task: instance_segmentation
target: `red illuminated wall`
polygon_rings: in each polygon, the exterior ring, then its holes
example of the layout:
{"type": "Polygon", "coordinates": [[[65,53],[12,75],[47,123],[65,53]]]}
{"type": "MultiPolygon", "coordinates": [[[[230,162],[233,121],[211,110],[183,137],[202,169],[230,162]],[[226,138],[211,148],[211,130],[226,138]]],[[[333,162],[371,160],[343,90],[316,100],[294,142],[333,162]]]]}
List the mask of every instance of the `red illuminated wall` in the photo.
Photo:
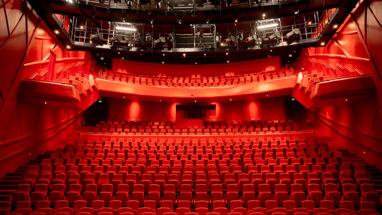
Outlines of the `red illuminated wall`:
{"type": "MultiPolygon", "coordinates": [[[[6,172],[14,171],[20,165],[25,165],[28,161],[36,158],[39,154],[43,154],[47,149],[51,149],[54,144],[58,142],[75,128],[80,126],[82,116],[81,112],[70,110],[46,108],[32,105],[24,102],[17,97],[17,92],[20,81],[26,78],[30,78],[34,73],[43,74],[49,67],[50,61],[49,61],[51,55],[56,56],[56,60],[55,71],[61,68],[86,60],[87,56],[84,52],[69,52],[45,29],[44,24],[41,19],[34,14],[27,6],[26,1],[18,0],[0,1],[0,63],[1,67],[0,80],[0,177],[4,176],[6,172]]],[[[87,70],[87,65],[80,67],[76,67],[68,70],[66,75],[87,70]]],[[[37,76],[40,80],[49,78],[37,76]]]]}
{"type": "Polygon", "coordinates": [[[311,69],[324,70],[334,77],[342,76],[349,72],[356,74],[356,69],[365,74],[370,74],[373,78],[378,91],[373,97],[365,97],[364,101],[348,105],[327,107],[318,109],[311,110],[313,114],[312,119],[319,126],[320,130],[337,137],[342,146],[352,152],[374,164],[379,164],[379,168],[382,168],[382,148],[380,144],[382,141],[382,81],[381,77],[382,73],[382,29],[379,23],[382,23],[382,1],[363,1],[362,3],[339,29],[336,35],[325,47],[319,48],[308,48],[303,51],[299,61],[305,69],[311,69]],[[328,65],[330,64],[337,68],[335,70],[320,64],[312,62],[312,59],[319,60],[328,65]],[[343,70],[338,68],[337,63],[346,69],[343,70]]]}
{"type": "Polygon", "coordinates": [[[227,73],[247,73],[264,71],[269,70],[274,70],[278,71],[281,67],[281,63],[280,58],[277,56],[263,59],[241,62],[222,64],[196,65],[181,65],[163,64],[159,64],[140,62],[131,61],[119,59],[113,59],[112,64],[112,71],[116,72],[120,69],[121,70],[125,70],[132,73],[155,74],[162,74],[180,76],[190,76],[193,74],[199,74],[204,76],[215,75],[221,75],[227,73]]]}
{"type": "MultiPolygon", "coordinates": [[[[286,114],[285,111],[285,101],[284,97],[277,97],[273,98],[244,101],[220,102],[202,103],[198,103],[198,105],[212,104],[216,104],[216,118],[219,120],[237,120],[266,119],[264,120],[273,119],[285,119],[286,114]]],[[[126,120],[135,120],[139,119],[145,121],[175,121],[176,117],[176,105],[182,103],[158,102],[134,101],[119,99],[115,99],[111,98],[109,102],[108,120],[117,120],[121,121],[126,120]]]]}

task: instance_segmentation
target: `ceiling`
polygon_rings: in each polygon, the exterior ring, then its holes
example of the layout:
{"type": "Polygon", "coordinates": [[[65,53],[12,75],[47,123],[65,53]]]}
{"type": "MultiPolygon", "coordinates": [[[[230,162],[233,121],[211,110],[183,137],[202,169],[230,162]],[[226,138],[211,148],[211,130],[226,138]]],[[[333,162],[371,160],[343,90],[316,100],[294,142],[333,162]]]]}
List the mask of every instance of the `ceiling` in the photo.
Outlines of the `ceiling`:
{"type": "Polygon", "coordinates": [[[216,0],[211,2],[215,7],[206,8],[200,5],[195,5],[193,9],[175,10],[168,7],[169,2],[174,0],[165,1],[160,8],[155,8],[155,0],[143,5],[133,5],[129,9],[125,3],[109,3],[101,4],[96,0],[80,1],[75,0],[71,2],[64,0],[28,0],[32,6],[54,32],[60,32],[56,36],[64,45],[68,45],[73,50],[84,50],[89,51],[99,64],[111,67],[112,58],[121,58],[138,61],[171,64],[207,64],[233,62],[265,58],[276,55],[280,56],[283,65],[293,62],[304,47],[319,46],[326,43],[334,34],[337,30],[333,26],[339,26],[345,19],[358,1],[346,0],[317,0],[270,1],[263,0],[260,5],[255,1],[233,1],[231,6],[227,7],[224,0],[216,0]],[[304,39],[303,35],[296,39],[279,41],[271,43],[264,42],[260,45],[237,40],[237,43],[231,43],[226,46],[221,46],[218,42],[216,47],[183,49],[174,48],[170,45],[161,45],[153,46],[149,43],[145,44],[144,39],[141,45],[134,44],[134,47],[120,45],[102,46],[90,43],[75,41],[71,32],[67,32],[62,24],[55,14],[66,16],[73,22],[69,24],[78,28],[80,24],[87,23],[85,31],[91,28],[98,29],[107,29],[111,22],[129,22],[139,27],[143,38],[143,32],[153,32],[153,36],[158,38],[158,33],[167,34],[173,32],[175,28],[199,24],[203,24],[207,22],[216,26],[216,30],[225,38],[229,32],[244,31],[244,38],[250,36],[254,25],[258,20],[280,18],[283,26],[289,26],[307,22],[306,18],[315,16],[323,18],[327,9],[333,9],[334,13],[323,28],[321,34],[316,37],[311,36],[304,39]]]}

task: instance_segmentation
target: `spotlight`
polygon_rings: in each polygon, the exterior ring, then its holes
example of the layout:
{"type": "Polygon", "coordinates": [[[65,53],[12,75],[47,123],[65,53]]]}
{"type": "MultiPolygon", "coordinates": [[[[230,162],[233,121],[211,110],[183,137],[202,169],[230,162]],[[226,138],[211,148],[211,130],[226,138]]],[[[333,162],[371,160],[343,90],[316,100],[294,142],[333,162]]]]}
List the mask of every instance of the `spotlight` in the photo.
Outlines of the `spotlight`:
{"type": "Polygon", "coordinates": [[[232,0],[225,0],[225,5],[226,7],[230,7],[232,4],[232,0]]]}
{"type": "Polygon", "coordinates": [[[250,42],[250,41],[254,40],[253,36],[251,35],[246,38],[246,42],[250,42]]]}
{"type": "Polygon", "coordinates": [[[67,49],[71,49],[71,46],[69,45],[66,46],[67,49]]]}
{"type": "Polygon", "coordinates": [[[294,35],[300,35],[300,29],[299,28],[295,28],[293,29],[291,30],[293,31],[288,32],[286,35],[287,38],[290,39],[288,38],[294,35]]]}
{"type": "Polygon", "coordinates": [[[226,56],[227,55],[230,53],[226,52],[226,56]]]}
{"type": "Polygon", "coordinates": [[[237,23],[238,22],[238,18],[235,18],[234,22],[237,23]]]}
{"type": "Polygon", "coordinates": [[[120,35],[116,35],[109,40],[112,42],[120,42],[122,40],[122,36],[120,35]]]}
{"type": "Polygon", "coordinates": [[[237,34],[237,40],[242,41],[244,38],[244,31],[239,31],[237,34]]]}
{"type": "Polygon", "coordinates": [[[309,20],[308,25],[311,25],[313,23],[310,21],[309,20]]]}
{"type": "Polygon", "coordinates": [[[146,41],[151,41],[152,39],[151,33],[146,33],[146,38],[145,36],[146,41]]]}
{"type": "Polygon", "coordinates": [[[321,42],[321,46],[324,46],[325,44],[325,42],[321,42]]]}
{"type": "Polygon", "coordinates": [[[84,29],[84,26],[80,26],[80,29],[84,29]]]}
{"type": "Polygon", "coordinates": [[[162,2],[162,0],[155,0],[155,4],[156,8],[161,8],[162,2]]]}
{"type": "Polygon", "coordinates": [[[159,42],[165,43],[166,42],[166,38],[164,37],[159,37],[158,39],[154,41],[154,44],[161,43],[159,42]]]}
{"type": "Polygon", "coordinates": [[[228,61],[227,59],[227,63],[230,63],[229,59],[228,61]]]}
{"type": "Polygon", "coordinates": [[[134,3],[132,0],[126,0],[127,7],[129,10],[134,3]]]}
{"type": "Polygon", "coordinates": [[[55,34],[59,34],[59,31],[57,30],[54,31],[55,34]]]}
{"type": "Polygon", "coordinates": [[[174,34],[170,33],[169,32],[167,40],[171,42],[172,44],[173,40],[173,35],[174,34]]]}
{"type": "Polygon", "coordinates": [[[206,53],[204,53],[204,57],[206,57],[206,53]]]}
{"type": "Polygon", "coordinates": [[[210,20],[211,19],[207,19],[206,22],[206,24],[209,24],[210,20]]]}
{"type": "Polygon", "coordinates": [[[150,19],[150,24],[153,24],[154,23],[154,19],[150,19]]]}
{"type": "Polygon", "coordinates": [[[332,27],[335,29],[339,28],[338,27],[338,25],[336,24],[332,27]]]}
{"type": "Polygon", "coordinates": [[[276,31],[274,32],[273,33],[270,37],[269,35],[269,40],[272,40],[276,38],[279,39],[281,39],[281,35],[280,32],[276,31]]]}
{"type": "Polygon", "coordinates": [[[183,57],[186,57],[186,55],[187,54],[183,53],[183,57]]]}
{"type": "Polygon", "coordinates": [[[215,40],[216,38],[216,42],[220,42],[221,40],[221,34],[219,33],[217,33],[216,36],[215,40]]]}

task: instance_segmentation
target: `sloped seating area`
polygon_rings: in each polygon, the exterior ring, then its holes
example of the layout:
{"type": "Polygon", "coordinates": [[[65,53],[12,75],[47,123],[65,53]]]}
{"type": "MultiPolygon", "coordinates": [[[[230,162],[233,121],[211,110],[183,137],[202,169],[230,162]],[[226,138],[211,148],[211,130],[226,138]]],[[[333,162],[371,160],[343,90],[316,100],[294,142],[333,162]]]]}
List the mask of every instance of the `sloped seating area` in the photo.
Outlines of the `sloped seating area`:
{"type": "Polygon", "coordinates": [[[135,121],[108,121],[107,123],[103,121],[96,125],[93,132],[102,133],[120,133],[143,134],[149,134],[156,135],[160,134],[173,135],[182,135],[225,134],[246,134],[259,132],[292,131],[299,131],[299,125],[291,120],[260,120],[228,121],[213,121],[209,120],[205,122],[205,127],[197,127],[199,126],[191,127],[175,128],[172,122],[157,122],[135,121]]]}
{"type": "MultiPolygon", "coordinates": [[[[321,139],[313,136],[300,136],[233,138],[176,139],[168,138],[110,138],[103,137],[66,139],[65,147],[49,152],[1,180],[1,195],[0,214],[43,215],[55,214],[60,215],[118,215],[199,215],[275,215],[360,214],[377,214],[381,206],[379,193],[375,191],[368,164],[344,150],[338,150],[321,139]]],[[[373,172],[380,171],[373,168],[373,172]]]]}
{"type": "Polygon", "coordinates": [[[100,77],[105,79],[129,83],[153,86],[181,87],[213,87],[234,85],[243,84],[253,83],[277,79],[289,76],[294,75],[293,71],[290,71],[282,67],[281,71],[266,71],[249,73],[237,74],[229,74],[217,76],[203,76],[196,74],[189,76],[174,76],[163,74],[151,75],[147,74],[133,73],[129,73],[124,70],[118,69],[118,71],[116,72],[109,71],[101,75],[100,77]]]}

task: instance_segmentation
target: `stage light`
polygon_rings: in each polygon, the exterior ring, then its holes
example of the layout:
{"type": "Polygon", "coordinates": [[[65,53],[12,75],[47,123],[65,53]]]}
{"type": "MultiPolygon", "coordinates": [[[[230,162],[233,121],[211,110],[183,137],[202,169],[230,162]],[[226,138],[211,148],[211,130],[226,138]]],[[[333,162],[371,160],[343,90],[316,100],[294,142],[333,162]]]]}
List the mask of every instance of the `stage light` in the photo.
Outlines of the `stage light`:
{"type": "Polygon", "coordinates": [[[146,41],[151,41],[152,39],[151,33],[146,33],[146,38],[145,36],[146,41]]]}
{"type": "Polygon", "coordinates": [[[154,41],[154,44],[161,43],[159,42],[165,43],[166,42],[166,38],[164,37],[159,37],[158,39],[154,41]]]}
{"type": "Polygon", "coordinates": [[[279,25],[280,24],[274,23],[271,24],[258,26],[257,29],[263,29],[275,27],[279,25]]]}
{"type": "Polygon", "coordinates": [[[253,35],[251,35],[246,38],[246,42],[250,42],[255,39],[253,35]]]}
{"type": "Polygon", "coordinates": [[[281,35],[280,32],[276,31],[274,32],[273,33],[270,37],[269,35],[269,40],[272,40],[276,38],[279,39],[281,39],[281,35]]]}
{"type": "Polygon", "coordinates": [[[167,40],[171,42],[172,44],[173,40],[173,35],[174,34],[170,33],[169,32],[167,40]]]}
{"type": "Polygon", "coordinates": [[[288,38],[294,35],[300,35],[300,29],[299,28],[295,28],[293,29],[291,30],[293,31],[288,32],[286,35],[287,38],[290,39],[288,38]]]}
{"type": "Polygon", "coordinates": [[[155,0],[155,4],[156,8],[161,8],[162,2],[162,0],[155,0]]]}
{"type": "Polygon", "coordinates": [[[109,40],[112,42],[120,42],[122,40],[122,36],[120,35],[116,35],[109,40]]]}
{"type": "Polygon", "coordinates": [[[119,30],[132,31],[136,31],[136,29],[131,27],[125,27],[117,26],[116,29],[119,30]]]}
{"type": "Polygon", "coordinates": [[[220,42],[221,40],[221,34],[219,33],[217,33],[215,38],[216,42],[220,42]]]}
{"type": "Polygon", "coordinates": [[[239,31],[237,35],[237,40],[242,41],[244,38],[244,31],[239,31]]]}
{"type": "Polygon", "coordinates": [[[225,0],[225,5],[226,7],[230,7],[232,4],[232,0],[225,0]]]}

